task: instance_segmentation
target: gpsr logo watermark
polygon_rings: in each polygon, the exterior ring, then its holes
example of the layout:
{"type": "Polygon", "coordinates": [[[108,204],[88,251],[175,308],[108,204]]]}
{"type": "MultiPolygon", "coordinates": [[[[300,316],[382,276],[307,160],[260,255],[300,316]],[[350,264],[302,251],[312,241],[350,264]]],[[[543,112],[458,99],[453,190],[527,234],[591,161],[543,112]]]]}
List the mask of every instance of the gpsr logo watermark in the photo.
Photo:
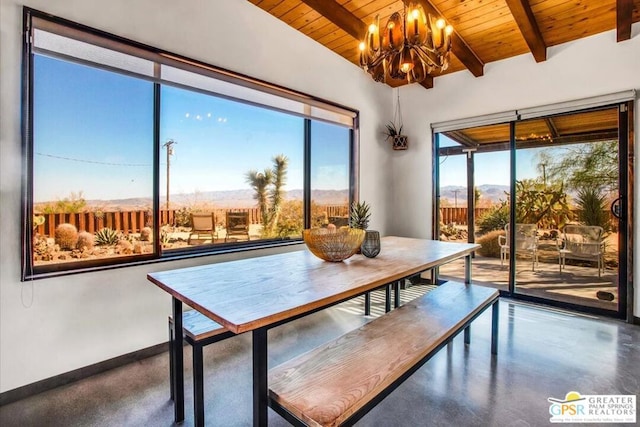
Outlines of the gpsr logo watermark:
{"type": "Polygon", "coordinates": [[[549,410],[549,414],[551,415],[550,422],[557,423],[636,423],[636,395],[583,395],[574,391],[567,393],[564,399],[549,397],[548,400],[551,404],[549,410]]]}

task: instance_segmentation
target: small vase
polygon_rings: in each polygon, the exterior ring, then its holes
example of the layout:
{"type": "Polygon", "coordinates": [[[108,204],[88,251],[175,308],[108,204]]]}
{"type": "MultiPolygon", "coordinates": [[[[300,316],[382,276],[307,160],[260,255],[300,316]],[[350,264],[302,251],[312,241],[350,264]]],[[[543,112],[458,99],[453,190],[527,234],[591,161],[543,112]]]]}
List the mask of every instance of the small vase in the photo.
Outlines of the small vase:
{"type": "Polygon", "coordinates": [[[380,253],[381,246],[380,239],[380,235],[378,231],[370,230],[366,230],[365,238],[361,246],[361,253],[368,258],[372,258],[376,256],[380,253]]]}

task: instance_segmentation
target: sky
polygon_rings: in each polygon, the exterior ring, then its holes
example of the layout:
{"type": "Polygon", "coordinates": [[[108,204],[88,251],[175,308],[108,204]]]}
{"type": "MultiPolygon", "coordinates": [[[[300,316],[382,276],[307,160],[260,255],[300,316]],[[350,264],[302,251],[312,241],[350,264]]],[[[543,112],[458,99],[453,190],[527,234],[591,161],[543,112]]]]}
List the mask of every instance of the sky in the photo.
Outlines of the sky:
{"type": "MultiPolygon", "coordinates": [[[[136,197],[151,198],[153,190],[153,83],[135,78],[43,56],[35,55],[34,116],[34,200],[38,202],[61,200],[72,193],[81,194],[86,199],[114,199],[136,197]]],[[[246,172],[271,168],[273,156],[284,154],[289,160],[286,190],[301,189],[303,185],[303,157],[304,119],[288,114],[162,84],[161,94],[160,133],[161,145],[173,139],[169,176],[170,194],[247,189],[246,172]]],[[[312,189],[348,189],[349,129],[338,125],[312,121],[312,189]]],[[[160,148],[160,194],[166,194],[167,167],[167,148],[160,148]]]]}
{"type": "MultiPolygon", "coordinates": [[[[504,185],[509,186],[510,178],[510,151],[475,154],[474,169],[475,186],[486,185],[504,185]]],[[[440,157],[440,186],[459,186],[466,187],[467,183],[466,172],[466,155],[461,155],[440,157]]],[[[541,175],[536,168],[538,163],[536,154],[541,149],[522,149],[517,151],[516,164],[516,172],[518,180],[529,178],[534,178],[541,175]]],[[[453,146],[458,144],[441,133],[440,140],[440,146],[453,146]]]]}

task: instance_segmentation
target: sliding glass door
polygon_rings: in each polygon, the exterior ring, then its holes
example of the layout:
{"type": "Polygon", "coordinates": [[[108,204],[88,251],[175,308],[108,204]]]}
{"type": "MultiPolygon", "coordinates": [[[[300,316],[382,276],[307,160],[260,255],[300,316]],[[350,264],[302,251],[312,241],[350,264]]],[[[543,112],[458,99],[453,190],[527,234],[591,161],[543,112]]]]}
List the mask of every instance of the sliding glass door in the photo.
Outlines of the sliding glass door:
{"type": "MultiPolygon", "coordinates": [[[[633,247],[629,244],[632,233],[629,207],[633,205],[632,101],[628,101],[553,114],[518,114],[510,122],[442,130],[435,133],[434,170],[436,220],[434,224],[435,236],[441,240],[477,242],[480,246],[474,258],[472,273],[474,283],[495,287],[506,295],[537,302],[623,318],[630,313],[628,289],[632,286],[633,247]]],[[[462,265],[451,264],[440,269],[439,276],[443,279],[461,280],[465,274],[462,265]]]]}
{"type": "Polygon", "coordinates": [[[574,305],[618,311],[620,299],[619,278],[619,239],[620,221],[609,208],[620,195],[620,168],[618,116],[618,106],[607,108],[519,121],[515,124],[515,233],[515,293],[574,305]]]}

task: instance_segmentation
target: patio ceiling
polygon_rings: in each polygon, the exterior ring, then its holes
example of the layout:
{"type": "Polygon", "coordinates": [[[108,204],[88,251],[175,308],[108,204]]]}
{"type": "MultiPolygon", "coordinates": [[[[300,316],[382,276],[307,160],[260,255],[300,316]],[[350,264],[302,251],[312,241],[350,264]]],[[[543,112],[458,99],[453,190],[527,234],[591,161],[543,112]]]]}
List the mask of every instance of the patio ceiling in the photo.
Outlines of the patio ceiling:
{"type": "MultiPolygon", "coordinates": [[[[477,77],[483,75],[485,64],[530,52],[537,62],[546,61],[548,47],[568,42],[616,28],[618,42],[631,38],[631,24],[640,21],[640,0],[413,0],[431,14],[444,17],[454,28],[451,65],[443,74],[467,70],[477,77]]],[[[378,15],[383,23],[394,12],[403,10],[403,3],[410,4],[410,0],[334,0],[248,0],[252,3],[359,66],[359,56],[358,43],[364,36],[368,24],[378,15]]],[[[441,73],[435,73],[420,84],[426,87],[433,87],[434,79],[441,73]]],[[[389,79],[386,83],[392,86],[402,86],[407,82],[389,79]]]]}
{"type": "MultiPolygon", "coordinates": [[[[567,144],[613,140],[618,138],[618,113],[617,108],[609,108],[599,110],[526,120],[517,122],[515,129],[516,143],[518,148],[540,147],[567,144]]],[[[479,152],[500,151],[509,150],[510,130],[509,122],[504,124],[489,125],[453,131],[442,132],[443,134],[461,145],[454,147],[443,147],[439,150],[441,155],[449,155],[462,154],[465,149],[472,148],[479,152]]]]}

